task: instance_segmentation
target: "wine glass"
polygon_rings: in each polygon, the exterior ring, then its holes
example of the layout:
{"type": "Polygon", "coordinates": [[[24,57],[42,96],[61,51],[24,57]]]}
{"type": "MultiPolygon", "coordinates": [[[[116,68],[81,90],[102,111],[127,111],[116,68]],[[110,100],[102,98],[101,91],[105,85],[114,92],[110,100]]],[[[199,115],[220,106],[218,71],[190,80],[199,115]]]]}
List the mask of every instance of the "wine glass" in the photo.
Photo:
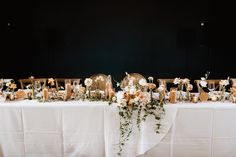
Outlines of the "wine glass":
{"type": "Polygon", "coordinates": [[[211,93],[212,92],[215,90],[215,83],[213,82],[209,82],[208,85],[208,89],[211,93]]]}
{"type": "Polygon", "coordinates": [[[40,92],[42,88],[42,86],[40,82],[41,81],[35,81],[35,82],[34,86],[37,92],[40,92]]]}
{"type": "Polygon", "coordinates": [[[79,92],[78,91],[79,81],[75,80],[73,82],[73,88],[75,93],[79,92]]]}

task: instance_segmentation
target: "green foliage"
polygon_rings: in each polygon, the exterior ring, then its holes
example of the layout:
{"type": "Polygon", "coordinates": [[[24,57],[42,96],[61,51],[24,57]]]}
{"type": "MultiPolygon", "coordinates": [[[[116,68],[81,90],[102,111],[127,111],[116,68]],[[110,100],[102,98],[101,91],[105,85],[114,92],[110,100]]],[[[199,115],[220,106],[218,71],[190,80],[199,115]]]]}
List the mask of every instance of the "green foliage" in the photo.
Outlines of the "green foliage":
{"type": "Polygon", "coordinates": [[[119,150],[118,154],[119,156],[121,155],[126,142],[129,140],[130,136],[132,133],[134,125],[133,123],[133,119],[136,118],[136,126],[140,132],[141,130],[141,123],[146,121],[147,117],[153,117],[156,123],[155,126],[155,131],[156,133],[160,133],[161,121],[162,118],[165,113],[164,104],[162,101],[154,100],[144,105],[139,104],[135,104],[131,107],[132,106],[119,106],[120,126],[120,133],[119,150]]]}

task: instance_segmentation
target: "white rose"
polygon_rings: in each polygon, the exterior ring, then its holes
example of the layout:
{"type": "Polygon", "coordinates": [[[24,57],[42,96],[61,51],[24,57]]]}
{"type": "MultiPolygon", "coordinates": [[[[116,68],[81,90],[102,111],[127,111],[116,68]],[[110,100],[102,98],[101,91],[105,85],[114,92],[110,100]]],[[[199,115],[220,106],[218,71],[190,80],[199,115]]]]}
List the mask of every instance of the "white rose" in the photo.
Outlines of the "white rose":
{"type": "Polygon", "coordinates": [[[220,85],[225,86],[229,85],[229,81],[227,80],[221,80],[219,83],[220,85]]]}
{"type": "Polygon", "coordinates": [[[207,87],[207,82],[205,80],[201,80],[200,83],[201,86],[203,87],[207,87]]]}
{"type": "Polygon", "coordinates": [[[175,78],[173,82],[175,84],[180,84],[180,80],[181,82],[180,78],[175,78]]]}
{"type": "Polygon", "coordinates": [[[128,84],[129,86],[133,86],[134,82],[133,84],[134,81],[132,80],[133,79],[129,80],[128,84]]]}
{"type": "Polygon", "coordinates": [[[10,86],[11,82],[7,82],[6,85],[8,88],[10,86]]]}
{"type": "Polygon", "coordinates": [[[129,92],[130,91],[130,87],[128,86],[127,85],[124,89],[124,91],[129,92]]]}
{"type": "Polygon", "coordinates": [[[118,91],[116,94],[116,98],[118,103],[121,103],[122,101],[123,98],[124,100],[124,92],[122,91],[118,91]]]}
{"type": "Polygon", "coordinates": [[[86,78],[84,82],[85,85],[89,87],[90,86],[92,85],[93,80],[89,78],[86,78]]]}
{"type": "Polygon", "coordinates": [[[135,86],[131,86],[130,90],[130,94],[132,94],[132,95],[136,93],[137,90],[135,86]]]}
{"type": "Polygon", "coordinates": [[[142,86],[146,86],[147,84],[147,83],[146,79],[143,79],[143,78],[139,80],[139,84],[142,86]]]}
{"type": "Polygon", "coordinates": [[[118,99],[115,97],[116,96],[112,97],[112,101],[114,102],[118,99]]]}
{"type": "Polygon", "coordinates": [[[160,85],[158,88],[159,93],[160,92],[163,92],[165,89],[164,85],[160,85]]]}
{"type": "Polygon", "coordinates": [[[182,83],[185,84],[189,84],[190,80],[187,78],[186,78],[182,80],[182,83]]]}
{"type": "Polygon", "coordinates": [[[135,97],[134,100],[135,103],[138,103],[140,99],[139,97],[135,97]]]}
{"type": "Polygon", "coordinates": [[[151,82],[153,82],[153,77],[149,76],[151,77],[148,77],[148,80],[151,82]]]}

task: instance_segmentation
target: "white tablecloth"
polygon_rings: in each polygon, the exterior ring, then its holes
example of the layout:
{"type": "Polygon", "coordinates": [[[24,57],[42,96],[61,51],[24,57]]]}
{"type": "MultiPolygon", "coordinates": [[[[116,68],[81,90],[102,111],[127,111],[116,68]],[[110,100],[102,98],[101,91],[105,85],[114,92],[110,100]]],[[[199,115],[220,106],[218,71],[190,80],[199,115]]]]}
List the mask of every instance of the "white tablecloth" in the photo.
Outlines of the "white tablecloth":
{"type": "MultiPolygon", "coordinates": [[[[108,106],[106,102],[81,102],[79,101],[43,103],[27,100],[26,101],[10,102],[0,103],[0,157],[115,157],[118,151],[117,146],[117,141],[119,141],[119,122],[118,109],[114,106],[108,106]]],[[[236,119],[236,105],[231,103],[200,103],[194,104],[183,104],[165,105],[166,116],[162,123],[162,130],[161,134],[155,134],[153,121],[150,119],[143,123],[141,132],[135,130],[126,145],[122,153],[124,157],[142,156],[143,157],[154,157],[158,156],[165,157],[236,157],[236,125],[234,124],[236,119]]]]}
{"type": "Polygon", "coordinates": [[[188,104],[177,104],[175,105],[178,109],[177,115],[175,121],[171,129],[161,142],[156,146],[148,151],[143,155],[139,157],[158,157],[156,156],[165,157],[236,157],[236,127],[235,123],[236,119],[236,104],[229,103],[211,102],[206,103],[188,104]]]}

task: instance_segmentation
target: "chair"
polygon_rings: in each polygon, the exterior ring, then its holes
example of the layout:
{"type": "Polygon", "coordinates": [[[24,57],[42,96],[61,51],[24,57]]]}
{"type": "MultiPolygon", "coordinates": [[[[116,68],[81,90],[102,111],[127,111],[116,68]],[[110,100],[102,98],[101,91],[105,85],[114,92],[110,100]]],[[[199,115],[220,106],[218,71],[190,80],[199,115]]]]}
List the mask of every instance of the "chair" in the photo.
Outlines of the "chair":
{"type": "Polygon", "coordinates": [[[34,82],[39,82],[40,83],[42,88],[44,88],[46,85],[47,78],[31,78],[33,79],[29,78],[27,79],[20,79],[18,80],[20,84],[21,88],[22,89],[26,89],[26,86],[33,83],[34,84],[36,83],[34,82]]]}
{"type": "Polygon", "coordinates": [[[93,81],[91,86],[91,90],[95,90],[97,89],[105,91],[106,89],[106,82],[108,77],[109,76],[101,73],[97,74],[95,74],[91,76],[90,75],[90,79],[94,80],[93,81]],[[102,78],[96,81],[97,78],[101,77],[99,78],[102,78]]]}
{"type": "Polygon", "coordinates": [[[230,79],[231,81],[231,85],[232,87],[235,83],[236,85],[236,78],[232,78],[230,79]]]}
{"type": "MultiPolygon", "coordinates": [[[[219,85],[220,79],[209,79],[205,80],[209,86],[210,83],[212,85],[211,89],[217,90],[218,88],[219,90],[219,85]]],[[[201,92],[202,88],[201,89],[200,82],[202,80],[194,80],[194,84],[195,82],[198,90],[198,92],[201,92]]]]}
{"type": "Polygon", "coordinates": [[[79,78],[55,78],[56,90],[61,90],[59,89],[64,88],[65,90],[65,85],[66,83],[70,83],[72,86],[74,83],[79,84],[81,79],[79,78]]]}
{"type": "MultiPolygon", "coordinates": [[[[134,83],[134,85],[138,85],[139,84],[139,80],[141,79],[145,79],[146,80],[144,76],[138,73],[131,73],[129,74],[131,78],[132,76],[134,79],[133,85],[134,83]]],[[[126,87],[129,83],[128,76],[125,76],[121,82],[120,86],[122,89],[126,87]]]]}
{"type": "Polygon", "coordinates": [[[171,86],[172,83],[173,85],[174,78],[169,78],[163,79],[164,78],[161,79],[157,79],[157,81],[160,87],[161,84],[165,86],[165,87],[169,92],[169,90],[171,86]]]}

